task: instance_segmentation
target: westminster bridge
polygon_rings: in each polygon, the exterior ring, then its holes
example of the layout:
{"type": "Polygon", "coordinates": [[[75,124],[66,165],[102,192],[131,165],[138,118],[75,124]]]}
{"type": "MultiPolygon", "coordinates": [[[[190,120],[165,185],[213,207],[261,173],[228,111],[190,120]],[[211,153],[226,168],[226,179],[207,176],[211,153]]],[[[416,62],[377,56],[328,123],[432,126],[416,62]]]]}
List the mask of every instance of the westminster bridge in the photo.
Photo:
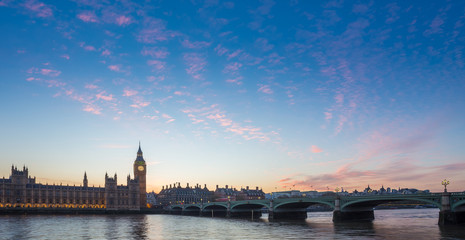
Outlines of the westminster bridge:
{"type": "Polygon", "coordinates": [[[202,203],[194,204],[177,204],[169,206],[169,213],[174,214],[196,216],[226,217],[250,218],[255,219],[261,217],[262,211],[262,207],[268,209],[268,217],[270,220],[283,219],[307,219],[307,208],[312,205],[321,204],[326,205],[333,209],[333,222],[356,221],[369,221],[374,220],[374,213],[373,208],[378,205],[391,202],[404,201],[415,201],[438,207],[440,210],[438,224],[443,225],[465,223],[465,192],[445,192],[443,193],[417,194],[397,194],[375,195],[353,196],[340,196],[308,198],[308,197],[253,200],[202,203]]]}

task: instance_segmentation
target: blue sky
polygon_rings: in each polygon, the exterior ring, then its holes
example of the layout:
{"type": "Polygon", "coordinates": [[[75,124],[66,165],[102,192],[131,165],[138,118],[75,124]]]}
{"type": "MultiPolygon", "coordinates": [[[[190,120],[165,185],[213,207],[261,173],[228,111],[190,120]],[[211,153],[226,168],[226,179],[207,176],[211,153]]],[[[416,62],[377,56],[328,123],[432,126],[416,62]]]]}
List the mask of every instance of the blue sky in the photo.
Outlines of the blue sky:
{"type": "Polygon", "coordinates": [[[302,190],[363,189],[368,183],[372,186],[411,187],[441,191],[441,179],[449,178],[451,190],[464,190],[465,151],[463,147],[465,128],[464,34],[465,4],[460,1],[430,1],[426,2],[382,1],[139,1],[20,1],[0,0],[0,85],[1,175],[8,177],[11,164],[27,166],[40,182],[80,184],[85,170],[91,184],[103,185],[105,171],[124,177],[132,172],[132,165],[140,140],[148,166],[148,189],[158,191],[164,185],[176,182],[197,184],[262,187],[267,191],[293,188],[302,190]]]}

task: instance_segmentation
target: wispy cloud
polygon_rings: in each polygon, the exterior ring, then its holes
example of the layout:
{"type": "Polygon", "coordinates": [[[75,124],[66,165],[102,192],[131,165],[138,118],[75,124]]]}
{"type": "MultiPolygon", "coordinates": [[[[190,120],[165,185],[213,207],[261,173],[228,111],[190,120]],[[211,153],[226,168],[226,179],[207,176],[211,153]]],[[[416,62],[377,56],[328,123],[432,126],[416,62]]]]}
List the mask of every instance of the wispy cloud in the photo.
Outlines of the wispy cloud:
{"type": "Polygon", "coordinates": [[[311,152],[314,153],[319,153],[323,152],[323,150],[317,146],[316,145],[312,145],[311,148],[311,152]]]}
{"type": "Polygon", "coordinates": [[[169,54],[169,53],[166,48],[162,47],[144,47],[141,52],[142,55],[147,56],[151,56],[153,57],[162,59],[167,57],[169,54]]]}
{"type": "Polygon", "coordinates": [[[242,64],[238,62],[234,62],[232,63],[231,63],[225,66],[224,70],[223,68],[223,73],[227,73],[234,74],[242,67],[242,64]]]}
{"type": "Polygon", "coordinates": [[[273,94],[273,89],[272,91],[269,85],[259,84],[258,83],[259,89],[258,88],[257,92],[261,92],[267,94],[273,94]]]}
{"type": "Polygon", "coordinates": [[[80,42],[79,44],[84,50],[89,51],[96,51],[96,48],[95,47],[90,45],[86,45],[85,42],[80,42]]]}
{"type": "Polygon", "coordinates": [[[277,132],[273,131],[266,133],[259,127],[251,126],[250,124],[244,125],[234,121],[230,118],[227,117],[225,112],[220,110],[216,104],[197,109],[191,108],[182,110],[182,112],[186,113],[191,120],[193,124],[203,123],[206,125],[208,121],[213,121],[221,127],[225,129],[225,132],[229,132],[240,136],[247,141],[252,140],[256,140],[265,142],[270,141],[275,138],[279,135],[277,132]]]}
{"type": "Polygon", "coordinates": [[[83,21],[86,22],[98,22],[98,19],[96,15],[95,14],[95,13],[88,11],[84,11],[86,12],[82,12],[77,15],[77,19],[78,18],[83,21]]]}
{"type": "Polygon", "coordinates": [[[104,91],[101,92],[96,95],[97,100],[98,99],[101,99],[106,101],[110,101],[114,100],[114,99],[112,94],[106,95],[105,96],[106,92],[104,91]]]}
{"type": "Polygon", "coordinates": [[[242,83],[242,81],[243,77],[241,76],[235,78],[229,79],[224,80],[229,83],[233,83],[239,85],[243,84],[242,83]]]}
{"type": "Polygon", "coordinates": [[[123,93],[123,97],[124,96],[128,97],[133,96],[138,94],[138,91],[129,89],[124,89],[123,93]]]}
{"type": "Polygon", "coordinates": [[[102,114],[101,113],[101,108],[100,108],[96,106],[90,105],[88,105],[84,107],[83,110],[83,111],[92,113],[98,115],[102,114]]]}
{"type": "Polygon", "coordinates": [[[269,43],[267,39],[263,38],[258,38],[255,42],[255,46],[259,49],[265,52],[268,51],[272,50],[274,47],[274,45],[269,43]]]}
{"type": "Polygon", "coordinates": [[[27,73],[32,74],[40,74],[46,76],[52,77],[56,77],[60,75],[61,73],[61,71],[52,69],[44,68],[39,68],[33,67],[29,69],[28,68],[27,73]]]}
{"type": "Polygon", "coordinates": [[[24,3],[24,7],[28,10],[33,13],[38,17],[44,18],[51,17],[53,16],[53,12],[51,7],[39,1],[33,0],[29,0],[24,3]]]}
{"type": "Polygon", "coordinates": [[[86,83],[85,88],[90,89],[96,89],[99,87],[97,85],[91,84],[87,84],[86,83]]]}
{"type": "Polygon", "coordinates": [[[127,17],[122,15],[116,18],[116,24],[120,26],[124,26],[128,25],[132,23],[132,21],[131,17],[127,17]]]}
{"type": "Polygon", "coordinates": [[[109,69],[112,71],[119,72],[121,72],[121,65],[109,65],[108,68],[109,69]]]}
{"type": "Polygon", "coordinates": [[[202,74],[205,70],[207,63],[207,62],[203,54],[195,53],[185,53],[183,57],[185,63],[188,67],[185,71],[195,79],[200,80],[204,79],[203,78],[202,74]]]}
{"type": "Polygon", "coordinates": [[[204,48],[210,46],[211,43],[210,42],[200,41],[189,41],[188,39],[184,39],[186,40],[182,41],[182,45],[187,48],[192,49],[199,49],[204,48]]]}
{"type": "Polygon", "coordinates": [[[139,42],[145,43],[149,43],[151,44],[163,41],[166,41],[179,35],[181,35],[180,34],[174,31],[166,30],[166,25],[164,21],[160,19],[151,18],[147,16],[144,20],[143,24],[143,28],[136,37],[139,42]]]}
{"type": "Polygon", "coordinates": [[[160,72],[164,70],[165,70],[166,66],[166,62],[158,60],[148,60],[147,63],[150,67],[151,66],[153,71],[160,72]]]}

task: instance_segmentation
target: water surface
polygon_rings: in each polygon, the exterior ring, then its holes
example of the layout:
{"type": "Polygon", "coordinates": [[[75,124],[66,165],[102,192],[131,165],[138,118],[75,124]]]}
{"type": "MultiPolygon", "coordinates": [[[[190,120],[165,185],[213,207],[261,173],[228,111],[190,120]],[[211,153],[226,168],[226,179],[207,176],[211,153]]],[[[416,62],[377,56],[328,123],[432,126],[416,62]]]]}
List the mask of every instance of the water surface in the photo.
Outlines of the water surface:
{"type": "Polygon", "coordinates": [[[235,219],[162,215],[26,215],[0,216],[0,239],[410,239],[414,240],[427,239],[465,239],[465,225],[445,227],[437,226],[439,209],[402,209],[400,210],[376,210],[374,222],[358,223],[332,223],[332,212],[313,212],[308,214],[307,220],[297,221],[268,221],[265,214],[261,219],[255,221],[235,219]]]}

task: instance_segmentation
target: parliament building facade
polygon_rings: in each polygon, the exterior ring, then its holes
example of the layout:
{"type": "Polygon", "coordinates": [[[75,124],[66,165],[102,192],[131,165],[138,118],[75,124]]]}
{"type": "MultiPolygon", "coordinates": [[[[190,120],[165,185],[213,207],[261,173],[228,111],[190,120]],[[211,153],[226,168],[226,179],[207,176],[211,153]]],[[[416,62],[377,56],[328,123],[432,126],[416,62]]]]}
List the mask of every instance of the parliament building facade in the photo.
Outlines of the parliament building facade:
{"type": "Polygon", "coordinates": [[[134,180],[128,174],[126,185],[118,184],[116,174],[112,177],[105,175],[105,187],[89,187],[86,173],[84,173],[83,183],[81,186],[57,185],[52,185],[36,183],[36,179],[29,176],[28,168],[24,167],[22,170],[12,166],[10,178],[0,178],[0,209],[19,208],[75,209],[116,210],[121,210],[138,211],[147,207],[146,196],[146,164],[139,144],[137,155],[133,165],[134,180]]]}

